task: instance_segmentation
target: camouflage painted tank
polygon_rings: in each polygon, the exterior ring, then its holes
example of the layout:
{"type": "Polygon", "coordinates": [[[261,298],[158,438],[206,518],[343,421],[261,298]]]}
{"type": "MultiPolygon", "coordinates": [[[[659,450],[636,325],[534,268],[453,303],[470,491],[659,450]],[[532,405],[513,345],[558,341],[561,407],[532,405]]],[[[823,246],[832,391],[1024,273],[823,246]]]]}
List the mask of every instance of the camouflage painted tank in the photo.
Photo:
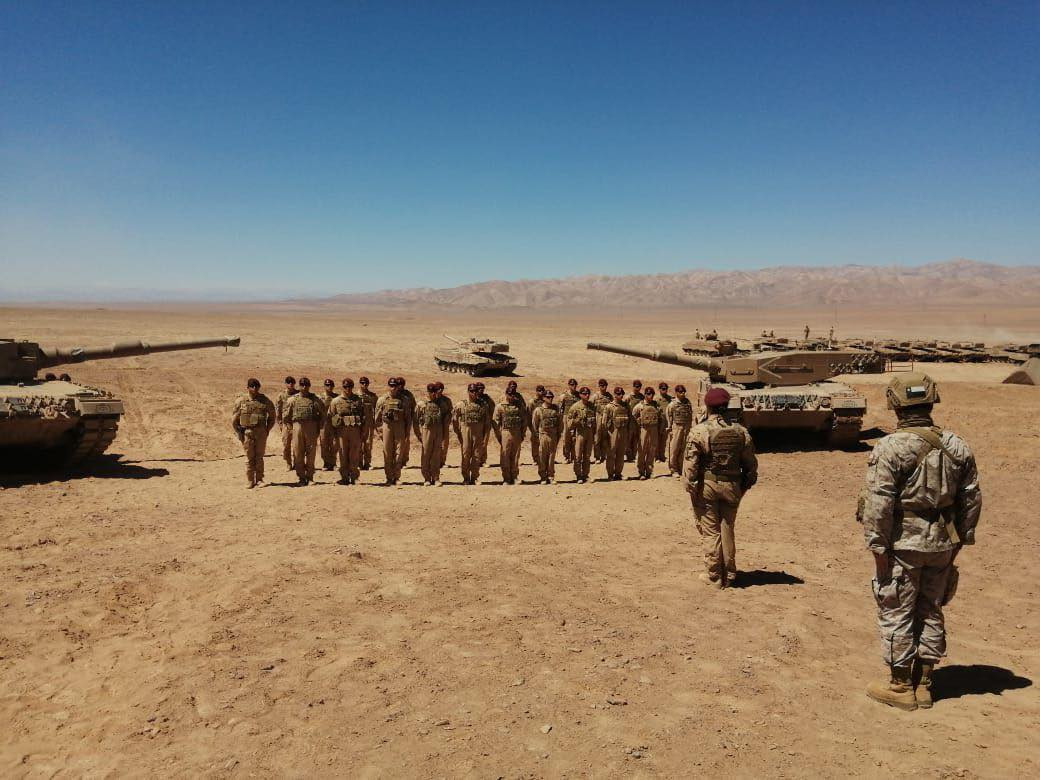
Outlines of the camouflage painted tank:
{"type": "Polygon", "coordinates": [[[105,347],[81,347],[45,348],[34,342],[0,339],[0,452],[18,457],[36,455],[53,464],[72,465],[103,453],[115,438],[119,420],[124,411],[123,402],[105,390],[73,382],[69,374],[37,376],[40,370],[86,361],[219,346],[238,346],[241,341],[236,337],[206,340],[159,343],[151,344],[139,341],[121,342],[105,347]]]}
{"type": "Polygon", "coordinates": [[[708,374],[707,379],[701,380],[696,397],[702,409],[704,395],[711,386],[722,386],[732,395],[727,416],[742,423],[753,432],[791,430],[822,433],[830,447],[849,447],[857,444],[866,408],[866,398],[859,392],[844,384],[827,381],[840,374],[881,372],[885,363],[872,353],[845,351],[803,351],[769,352],[720,359],[679,355],[670,351],[647,351],[589,342],[588,349],[601,350],[701,370],[708,374]]]}
{"type": "Polygon", "coordinates": [[[455,346],[437,350],[433,356],[440,370],[467,374],[471,376],[487,376],[512,374],[518,365],[516,359],[508,354],[509,343],[492,339],[473,338],[461,340],[446,336],[455,346]]]}
{"type": "Polygon", "coordinates": [[[721,357],[734,355],[739,351],[736,341],[728,339],[720,339],[717,333],[713,332],[707,334],[703,337],[698,336],[682,344],[681,348],[685,354],[712,357],[721,357]]]}

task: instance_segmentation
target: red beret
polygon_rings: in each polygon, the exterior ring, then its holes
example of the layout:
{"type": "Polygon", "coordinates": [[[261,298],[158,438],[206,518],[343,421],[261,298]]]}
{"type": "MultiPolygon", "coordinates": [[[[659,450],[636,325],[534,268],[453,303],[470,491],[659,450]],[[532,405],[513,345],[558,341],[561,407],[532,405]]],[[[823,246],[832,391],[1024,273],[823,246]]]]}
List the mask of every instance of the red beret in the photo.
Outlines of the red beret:
{"type": "Polygon", "coordinates": [[[729,403],[731,396],[723,387],[713,387],[706,392],[704,399],[705,406],[712,407],[726,406],[729,403]]]}

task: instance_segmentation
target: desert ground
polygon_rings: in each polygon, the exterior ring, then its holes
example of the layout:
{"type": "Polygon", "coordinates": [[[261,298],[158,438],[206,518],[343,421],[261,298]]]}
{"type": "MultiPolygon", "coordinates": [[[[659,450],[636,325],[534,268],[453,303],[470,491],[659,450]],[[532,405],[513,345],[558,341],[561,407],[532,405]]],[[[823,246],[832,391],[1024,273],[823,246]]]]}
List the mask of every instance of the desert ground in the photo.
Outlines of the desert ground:
{"type": "Polygon", "coordinates": [[[867,700],[863,686],[882,672],[869,583],[873,567],[853,516],[871,442],[893,428],[880,375],[849,378],[870,399],[863,444],[858,452],[800,451],[797,442],[775,442],[760,455],[761,481],[747,497],[738,522],[738,564],[750,585],[717,593],[697,581],[702,558],[687,496],[673,478],[605,483],[602,465],[585,486],[561,463],[559,485],[538,486],[526,445],[521,486],[502,486],[496,468],[485,469],[481,486],[461,486],[454,445],[444,487],[421,487],[416,448],[402,486],[383,488],[381,470],[365,472],[359,487],[337,486],[335,473],[320,472],[317,485],[299,489],[270,441],[266,488],[246,490],[243,458],[229,424],[230,406],[249,376],[258,376],[273,397],[286,373],[323,377],[407,375],[413,390],[438,377],[453,397],[463,396],[464,377],[437,372],[430,357],[444,333],[508,338],[525,395],[539,382],[560,390],[571,374],[585,382],[690,381],[695,372],[583,349],[586,340],[675,348],[698,328],[749,336],[767,327],[794,336],[806,322],[820,334],[837,321],[839,335],[897,335],[1026,341],[1040,336],[1037,308],[919,307],[910,310],[776,309],[558,311],[402,309],[274,306],[0,308],[0,334],[58,344],[241,335],[243,346],[72,365],[72,378],[112,390],[128,408],[109,456],[80,475],[1,474],[0,773],[6,777],[92,776],[325,777],[825,776],[1036,777],[1040,772],[1040,666],[1037,508],[1040,504],[1040,387],[1001,386],[1007,365],[931,365],[943,397],[936,419],[964,435],[976,451],[985,498],[977,545],[960,555],[961,589],[947,611],[951,647],[936,679],[939,700],[931,711],[899,712],[867,700]]]}

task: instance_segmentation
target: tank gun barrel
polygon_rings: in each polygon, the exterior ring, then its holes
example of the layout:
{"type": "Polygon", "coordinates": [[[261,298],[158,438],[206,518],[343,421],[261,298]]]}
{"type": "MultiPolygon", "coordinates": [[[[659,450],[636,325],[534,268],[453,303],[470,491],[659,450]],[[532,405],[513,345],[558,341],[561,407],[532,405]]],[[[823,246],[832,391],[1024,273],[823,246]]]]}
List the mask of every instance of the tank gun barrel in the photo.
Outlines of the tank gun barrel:
{"type": "Polygon", "coordinates": [[[681,355],[671,350],[642,350],[601,343],[587,343],[587,349],[604,351],[664,363],[682,366],[715,374],[722,371],[722,362],[706,357],[700,356],[681,355]]]}
{"type": "Polygon", "coordinates": [[[156,353],[214,347],[236,347],[240,345],[240,338],[236,336],[211,339],[150,343],[142,341],[130,341],[118,342],[108,346],[83,346],[39,348],[39,367],[46,368],[67,364],[156,353]]]}

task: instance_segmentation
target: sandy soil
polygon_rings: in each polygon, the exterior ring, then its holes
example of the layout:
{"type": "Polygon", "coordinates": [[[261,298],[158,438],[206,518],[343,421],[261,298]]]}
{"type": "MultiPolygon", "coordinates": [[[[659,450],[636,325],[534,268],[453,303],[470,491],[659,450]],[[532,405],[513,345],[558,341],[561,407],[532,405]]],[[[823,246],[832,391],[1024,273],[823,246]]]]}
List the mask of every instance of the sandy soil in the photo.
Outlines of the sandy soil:
{"type": "MultiPolygon", "coordinates": [[[[931,712],[899,713],[867,700],[862,686],[880,671],[870,584],[872,566],[852,517],[869,447],[850,453],[775,448],[761,456],[761,483],[747,497],[738,526],[739,566],[754,573],[751,587],[716,593],[699,584],[700,553],[686,496],[673,479],[578,485],[562,465],[563,484],[504,487],[490,468],[482,486],[422,488],[414,460],[399,488],[377,487],[382,472],[367,472],[358,488],[337,487],[327,472],[314,487],[295,489],[280,457],[268,456],[269,488],[245,490],[243,461],[226,420],[231,401],[249,375],[258,375],[273,394],[285,372],[323,377],[407,375],[414,387],[437,376],[457,398],[464,383],[434,370],[429,356],[442,332],[506,336],[519,357],[522,391],[541,381],[559,389],[566,377],[683,381],[694,373],[583,349],[586,339],[676,347],[697,326],[752,334],[764,327],[795,331],[806,321],[823,333],[833,319],[831,311],[644,313],[395,312],[245,307],[220,309],[118,310],[0,309],[0,333],[52,342],[105,342],[132,335],[154,340],[239,333],[243,347],[126,359],[73,367],[74,378],[112,389],[128,404],[111,459],[77,479],[6,475],[0,495],[0,691],[0,773],[7,777],[68,775],[522,777],[555,776],[823,776],[1036,777],[1040,772],[1037,535],[1040,388],[1000,385],[1006,366],[934,366],[944,396],[937,419],[961,432],[976,450],[986,496],[978,545],[961,556],[962,588],[948,611],[951,653],[938,678],[940,700],[931,712]]],[[[1040,322],[1035,311],[841,312],[841,332],[1035,340],[1040,322]]],[[[892,429],[879,376],[852,379],[869,396],[868,439],[892,429]]],[[[535,479],[526,447],[522,478],[535,479]]]]}

